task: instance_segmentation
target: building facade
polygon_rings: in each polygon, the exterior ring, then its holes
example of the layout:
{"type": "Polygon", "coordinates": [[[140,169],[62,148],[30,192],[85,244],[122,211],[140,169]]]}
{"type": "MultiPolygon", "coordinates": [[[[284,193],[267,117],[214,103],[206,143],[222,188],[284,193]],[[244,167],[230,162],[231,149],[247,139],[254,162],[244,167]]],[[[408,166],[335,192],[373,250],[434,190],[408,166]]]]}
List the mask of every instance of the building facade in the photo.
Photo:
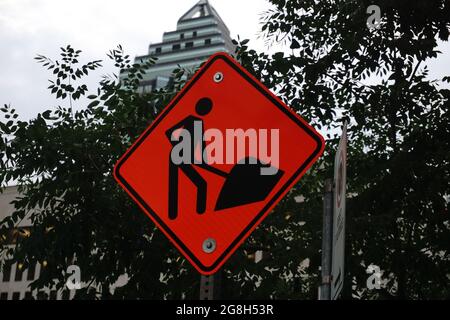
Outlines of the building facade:
{"type": "MultiPolygon", "coordinates": [[[[180,66],[187,69],[194,69],[213,54],[220,51],[230,53],[234,53],[234,48],[229,30],[215,9],[211,6],[207,0],[201,0],[190,9],[178,20],[176,30],[163,33],[162,42],[150,44],[147,54],[135,57],[135,63],[140,63],[145,61],[151,57],[157,58],[156,62],[145,74],[140,84],[139,92],[147,92],[167,86],[171,82],[173,70],[180,66]]],[[[125,76],[126,71],[120,75],[125,76]]]]}
{"type": "MultiPolygon", "coordinates": [[[[20,264],[14,263],[12,266],[3,267],[0,271],[0,300],[44,299],[60,300],[72,298],[75,293],[69,290],[57,291],[52,288],[48,288],[40,291],[31,291],[29,285],[38,278],[42,270],[46,265],[39,264],[33,265],[26,269],[20,264]]],[[[0,221],[14,212],[14,207],[11,202],[17,198],[20,194],[16,185],[4,188],[0,196],[0,221]]],[[[32,222],[26,217],[10,231],[7,239],[1,239],[2,245],[7,245],[14,246],[16,241],[21,237],[26,237],[29,231],[30,233],[32,222]]],[[[7,257],[0,257],[0,262],[3,263],[7,257]]]]}

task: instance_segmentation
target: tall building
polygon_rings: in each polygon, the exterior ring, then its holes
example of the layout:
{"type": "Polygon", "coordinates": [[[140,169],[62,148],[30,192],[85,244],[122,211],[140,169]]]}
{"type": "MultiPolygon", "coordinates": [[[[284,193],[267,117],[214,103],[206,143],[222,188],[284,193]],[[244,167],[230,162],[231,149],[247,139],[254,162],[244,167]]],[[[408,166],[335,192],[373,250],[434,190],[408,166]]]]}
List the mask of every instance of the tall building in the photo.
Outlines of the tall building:
{"type": "Polygon", "coordinates": [[[156,57],[157,61],[146,73],[140,84],[139,92],[147,92],[164,87],[170,83],[173,70],[179,65],[184,68],[193,69],[198,66],[210,56],[215,53],[221,51],[230,53],[234,53],[234,46],[231,39],[229,30],[217,12],[210,4],[207,0],[201,0],[180,17],[177,23],[177,27],[175,31],[164,32],[162,42],[150,44],[148,54],[135,57],[135,63],[139,63],[151,57],[156,57]]]}

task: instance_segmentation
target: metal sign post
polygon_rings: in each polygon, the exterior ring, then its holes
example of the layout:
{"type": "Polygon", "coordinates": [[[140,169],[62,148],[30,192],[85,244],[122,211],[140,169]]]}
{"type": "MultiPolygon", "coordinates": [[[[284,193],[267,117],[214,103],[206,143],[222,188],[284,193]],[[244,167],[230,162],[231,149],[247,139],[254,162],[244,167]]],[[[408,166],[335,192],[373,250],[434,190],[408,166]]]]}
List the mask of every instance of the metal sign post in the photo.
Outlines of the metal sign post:
{"type": "Polygon", "coordinates": [[[334,180],[328,179],[325,181],[325,185],[323,205],[324,209],[323,214],[322,262],[321,267],[321,274],[322,280],[319,289],[319,300],[334,300],[338,298],[342,290],[344,277],[345,217],[346,180],[347,124],[344,122],[343,131],[335,157],[334,180]]]}
{"type": "Polygon", "coordinates": [[[331,270],[332,248],[332,231],[333,221],[332,223],[333,215],[333,183],[331,179],[327,179],[325,182],[323,205],[324,210],[323,213],[323,225],[322,250],[321,279],[322,277],[321,285],[319,289],[319,300],[330,300],[331,292],[331,270]]]}
{"type": "Polygon", "coordinates": [[[332,250],[332,261],[331,272],[332,276],[331,289],[331,299],[334,300],[338,298],[342,290],[344,281],[345,233],[345,222],[346,216],[345,212],[346,190],[346,173],[347,151],[347,124],[344,122],[343,130],[338,149],[335,158],[334,187],[333,212],[333,227],[332,250]]]}
{"type": "Polygon", "coordinates": [[[199,299],[202,300],[216,300],[220,299],[221,276],[221,272],[219,270],[218,272],[212,275],[201,275],[200,284],[200,292],[199,299]]]}

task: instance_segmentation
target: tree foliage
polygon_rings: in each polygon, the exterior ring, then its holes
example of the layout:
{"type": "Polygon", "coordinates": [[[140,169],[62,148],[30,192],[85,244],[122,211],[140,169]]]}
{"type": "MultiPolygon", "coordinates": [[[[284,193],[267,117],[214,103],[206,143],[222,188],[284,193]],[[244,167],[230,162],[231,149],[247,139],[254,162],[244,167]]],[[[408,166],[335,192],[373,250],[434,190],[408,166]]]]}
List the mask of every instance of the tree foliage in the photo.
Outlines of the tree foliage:
{"type": "MultiPolygon", "coordinates": [[[[426,65],[430,58],[438,57],[437,40],[448,40],[450,9],[448,1],[367,1],[363,0],[299,1],[272,0],[273,8],[267,13],[262,25],[263,34],[268,44],[284,42],[292,49],[290,53],[259,53],[249,48],[248,40],[237,41],[236,56],[244,66],[304,117],[327,134],[327,148],[324,156],[281,202],[263,223],[225,265],[223,272],[223,296],[227,298],[291,298],[316,299],[319,281],[323,180],[332,176],[333,159],[340,127],[345,119],[349,122],[349,152],[346,249],[347,255],[344,298],[449,298],[450,256],[447,248],[450,241],[450,223],[448,215],[449,180],[449,90],[442,84],[450,78],[430,79],[426,65]],[[381,291],[366,289],[367,267],[371,264],[379,266],[386,281],[381,291]],[[382,20],[379,29],[368,29],[366,8],[372,4],[380,5],[382,20]],[[256,264],[250,259],[256,250],[264,250],[264,259],[256,264]]],[[[88,285],[77,293],[77,298],[198,298],[199,275],[179,254],[113,180],[111,171],[118,158],[165,106],[184,83],[186,70],[176,69],[174,86],[144,95],[136,93],[139,81],[154,59],[133,65],[120,46],[108,54],[118,68],[128,72],[121,80],[105,77],[93,92],[79,82],[92,70],[100,67],[101,60],[81,65],[78,60],[80,52],[68,47],[61,49],[61,60],[55,62],[41,55],[36,59],[50,70],[53,77],[49,89],[65,106],[46,111],[27,122],[21,121],[10,105],[2,108],[5,120],[0,122],[2,158],[0,162],[0,180],[3,184],[14,181],[20,185],[21,197],[15,200],[15,213],[0,223],[0,233],[5,233],[26,217],[31,219],[34,227],[28,237],[21,238],[15,248],[3,247],[2,252],[12,254],[11,260],[4,258],[2,263],[21,262],[26,266],[32,263],[47,261],[47,267],[31,287],[42,288],[54,284],[63,289],[66,267],[75,262],[82,269],[82,280],[88,285]],[[108,289],[125,272],[129,277],[127,285],[110,293],[108,289]],[[86,108],[74,112],[71,103],[85,95],[90,101],[86,108]]]]}
{"type": "MultiPolygon", "coordinates": [[[[450,239],[448,210],[449,192],[449,103],[448,76],[441,79],[430,79],[426,62],[438,56],[437,41],[447,41],[449,32],[450,5],[449,1],[295,1],[273,0],[274,7],[267,15],[262,28],[269,42],[285,41],[293,51],[287,55],[281,52],[269,56],[247,48],[245,44],[241,45],[240,56],[246,67],[282,96],[287,103],[328,132],[328,148],[323,159],[324,170],[316,175],[315,183],[302,184],[301,193],[319,190],[325,177],[332,176],[332,158],[338,142],[336,132],[344,120],[350,121],[349,136],[348,201],[347,210],[347,267],[345,296],[364,298],[440,298],[449,296],[448,284],[450,271],[448,245],[450,239]],[[379,266],[386,282],[381,290],[370,291],[366,289],[367,267],[371,264],[379,266]],[[372,4],[380,6],[382,17],[379,28],[369,28],[366,24],[368,17],[365,9],[372,4]]],[[[300,210],[303,217],[317,215],[317,199],[308,194],[300,210]]],[[[314,230],[319,230],[321,226],[315,225],[314,230]]]]}

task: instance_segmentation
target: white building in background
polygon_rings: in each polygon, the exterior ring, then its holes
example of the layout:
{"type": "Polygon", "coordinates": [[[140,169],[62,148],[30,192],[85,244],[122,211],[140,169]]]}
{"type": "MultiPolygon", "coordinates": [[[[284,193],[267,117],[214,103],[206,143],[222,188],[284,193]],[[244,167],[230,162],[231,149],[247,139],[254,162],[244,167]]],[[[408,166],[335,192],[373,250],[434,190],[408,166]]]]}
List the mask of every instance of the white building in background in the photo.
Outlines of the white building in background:
{"type": "MultiPolygon", "coordinates": [[[[228,28],[215,10],[207,0],[201,0],[178,19],[176,30],[164,33],[162,42],[149,45],[148,54],[136,57],[134,62],[138,63],[147,59],[152,56],[158,58],[157,62],[146,72],[140,84],[140,92],[149,92],[163,87],[171,83],[172,71],[179,66],[189,69],[194,69],[213,54],[220,51],[233,53],[234,49],[228,28]]],[[[26,270],[20,265],[15,264],[0,273],[0,300],[41,299],[47,297],[52,300],[59,299],[69,299],[74,296],[75,291],[64,290],[63,292],[49,289],[38,292],[31,292],[28,286],[31,282],[39,277],[41,270],[45,267],[45,263],[30,267],[26,270]]],[[[15,185],[4,189],[0,196],[0,221],[13,213],[14,208],[11,202],[18,197],[19,193],[15,185]]],[[[31,223],[30,219],[24,219],[10,233],[9,238],[0,240],[13,246],[16,238],[26,236],[31,230],[31,223]]],[[[123,275],[113,287],[119,287],[127,283],[127,276],[123,275]]],[[[6,257],[0,257],[0,265],[4,262],[6,257]]],[[[121,75],[127,74],[125,70],[121,75]]]]}
{"type": "MultiPolygon", "coordinates": [[[[34,265],[27,269],[23,268],[22,265],[16,263],[2,271],[0,269],[0,300],[44,299],[48,298],[53,300],[60,299],[70,299],[75,294],[66,289],[64,292],[48,289],[37,292],[37,291],[32,292],[28,286],[31,282],[39,277],[41,270],[46,266],[40,264],[34,265]]],[[[13,186],[5,188],[0,196],[0,221],[14,212],[14,206],[10,203],[20,195],[16,186],[13,186]]],[[[7,238],[0,240],[3,243],[13,246],[17,238],[24,237],[30,232],[31,221],[25,217],[15,228],[11,230],[7,238]]],[[[7,257],[3,256],[0,260],[3,264],[7,257]]]]}

